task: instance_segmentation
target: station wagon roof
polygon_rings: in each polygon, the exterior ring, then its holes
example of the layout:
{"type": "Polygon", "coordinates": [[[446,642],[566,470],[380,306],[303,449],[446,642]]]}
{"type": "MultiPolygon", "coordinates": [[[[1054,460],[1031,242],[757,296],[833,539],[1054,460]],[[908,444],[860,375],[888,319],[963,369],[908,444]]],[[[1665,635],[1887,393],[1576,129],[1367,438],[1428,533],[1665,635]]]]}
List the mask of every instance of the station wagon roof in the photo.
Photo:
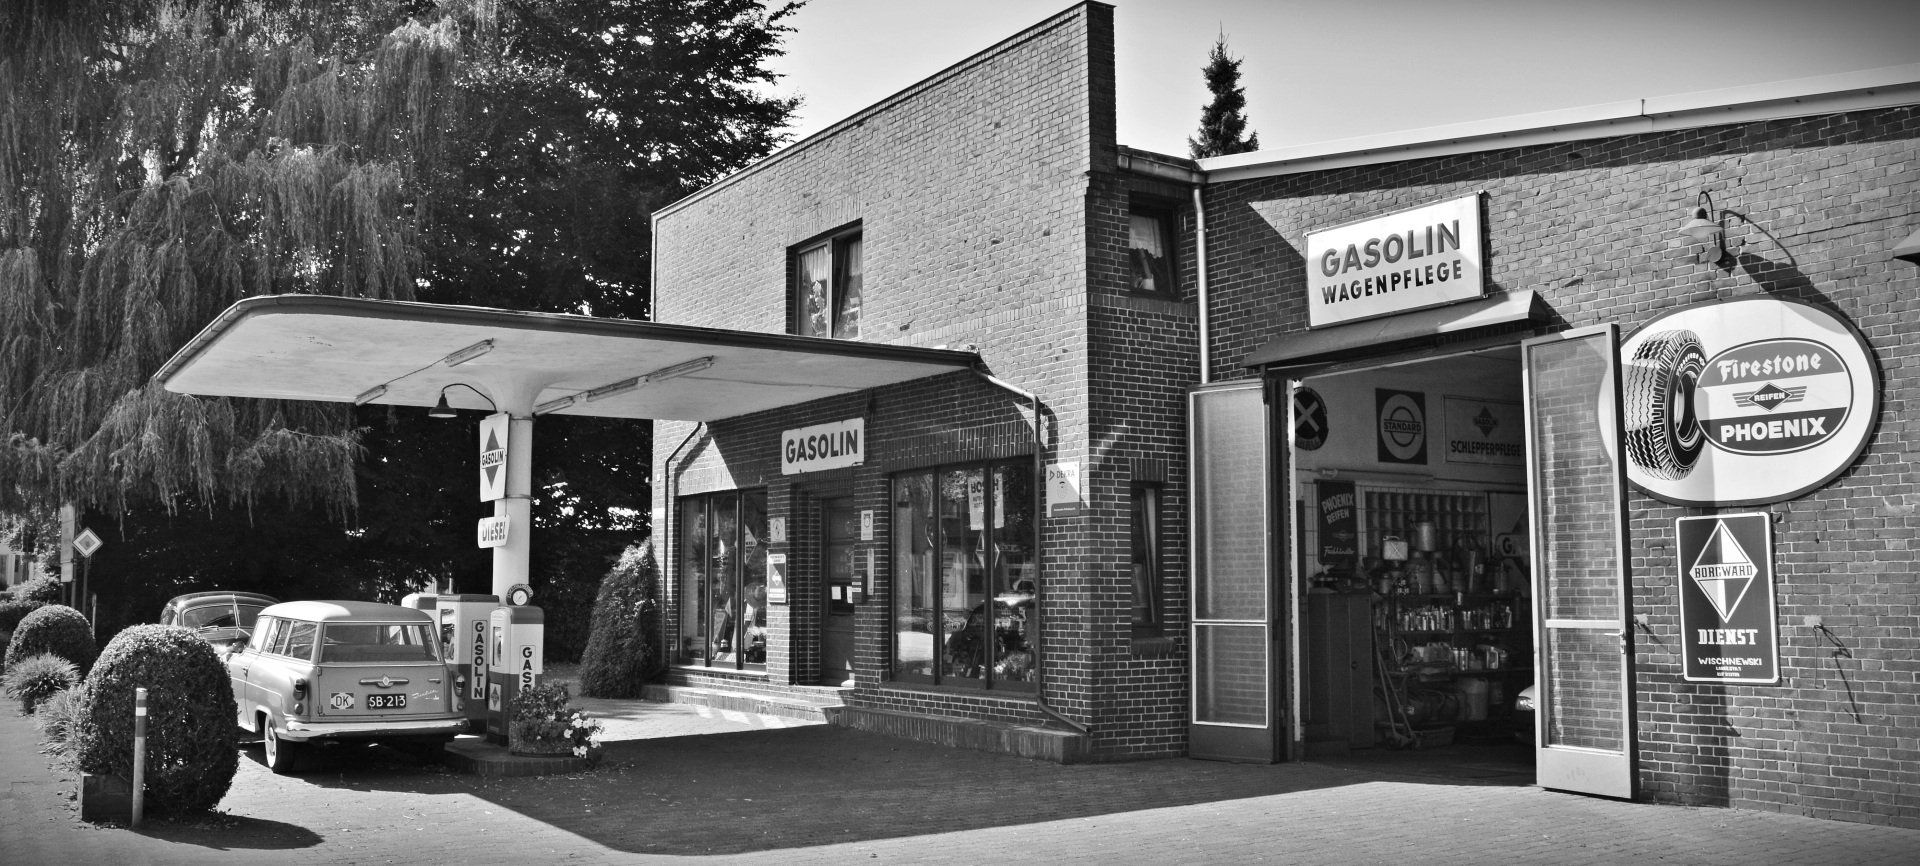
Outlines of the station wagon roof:
{"type": "Polygon", "coordinates": [[[249,592],[229,591],[217,590],[215,591],[201,591],[180,595],[170,599],[169,604],[178,604],[190,601],[219,598],[229,598],[239,601],[251,600],[256,601],[263,601],[269,604],[278,603],[278,599],[264,594],[249,592]]]}
{"type": "Polygon", "coordinates": [[[434,622],[425,612],[399,606],[366,601],[338,600],[280,602],[263,610],[260,616],[323,622],[330,621],[382,621],[386,622],[405,621],[434,622]]]}

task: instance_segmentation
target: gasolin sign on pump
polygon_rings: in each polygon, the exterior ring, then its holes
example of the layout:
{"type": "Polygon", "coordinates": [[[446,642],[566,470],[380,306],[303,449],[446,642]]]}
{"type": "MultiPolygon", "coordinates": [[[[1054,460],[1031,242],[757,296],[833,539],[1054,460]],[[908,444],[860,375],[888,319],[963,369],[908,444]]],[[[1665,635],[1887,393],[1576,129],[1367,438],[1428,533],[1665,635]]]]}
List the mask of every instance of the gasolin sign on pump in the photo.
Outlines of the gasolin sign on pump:
{"type": "Polygon", "coordinates": [[[1685,307],[1652,319],[1622,344],[1623,445],[1629,482],[1650,495],[1675,504],[1701,506],[1756,505],[1794,499],[1826,484],[1850,467],[1866,445],[1878,413],[1878,375],[1866,342],[1848,322],[1823,309],[1802,302],[1765,298],[1747,298],[1685,307]]]}

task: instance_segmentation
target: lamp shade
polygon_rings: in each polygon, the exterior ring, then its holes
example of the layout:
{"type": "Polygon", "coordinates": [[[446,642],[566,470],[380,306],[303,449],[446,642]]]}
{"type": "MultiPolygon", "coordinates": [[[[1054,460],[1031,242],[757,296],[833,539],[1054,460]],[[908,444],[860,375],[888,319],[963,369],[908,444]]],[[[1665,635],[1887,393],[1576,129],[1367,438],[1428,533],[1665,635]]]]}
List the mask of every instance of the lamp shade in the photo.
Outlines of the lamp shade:
{"type": "Polygon", "coordinates": [[[1716,223],[1708,219],[1708,214],[1706,208],[1696,208],[1692,218],[1682,225],[1677,232],[1695,243],[1707,243],[1712,241],[1720,229],[1716,223]]]}
{"type": "Polygon", "coordinates": [[[1911,264],[1920,265],[1920,230],[1917,230],[1893,248],[1891,258],[1907,262],[1911,264]]]}
{"type": "Polygon", "coordinates": [[[443,389],[435,406],[427,413],[428,417],[444,419],[456,417],[456,412],[450,406],[443,389]]]}

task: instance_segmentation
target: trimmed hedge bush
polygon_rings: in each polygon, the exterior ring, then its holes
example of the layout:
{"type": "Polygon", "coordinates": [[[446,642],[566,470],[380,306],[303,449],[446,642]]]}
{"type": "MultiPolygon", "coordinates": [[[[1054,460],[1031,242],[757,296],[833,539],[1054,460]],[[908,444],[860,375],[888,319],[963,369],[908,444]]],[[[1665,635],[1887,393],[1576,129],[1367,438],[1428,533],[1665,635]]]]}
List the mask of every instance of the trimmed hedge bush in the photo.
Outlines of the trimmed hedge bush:
{"type": "Polygon", "coordinates": [[[660,606],[657,599],[658,571],[650,543],[629,547],[602,581],[593,609],[592,627],[580,667],[581,695],[599,698],[639,698],[643,685],[661,669],[660,636],[660,606]]]}
{"type": "Polygon", "coordinates": [[[23,659],[44,653],[51,653],[72,662],[83,676],[90,669],[98,654],[90,623],[82,613],[70,607],[55,604],[45,606],[27,615],[14,632],[7,648],[4,665],[8,670],[23,659]]]}
{"type": "Polygon", "coordinates": [[[63,594],[62,585],[58,580],[50,576],[42,575],[18,585],[13,591],[13,597],[18,600],[51,604],[60,602],[63,594]]]}
{"type": "Polygon", "coordinates": [[[0,638],[4,638],[16,631],[21,621],[32,612],[46,606],[46,602],[17,599],[0,600],[0,638]]]}
{"type": "Polygon", "coordinates": [[[33,714],[37,706],[55,694],[70,688],[80,679],[77,667],[66,659],[51,653],[43,653],[22,659],[7,667],[3,680],[6,694],[21,701],[23,714],[33,714]]]}
{"type": "Polygon", "coordinates": [[[237,710],[226,668],[213,647],[182,626],[136,625],[119,632],[107,646],[85,682],[80,715],[73,734],[76,762],[81,772],[116,775],[131,780],[135,688],[148,689],[148,719],[146,805],[156,813],[176,815],[210,811],[229,790],[239,763],[233,735],[237,710]]]}

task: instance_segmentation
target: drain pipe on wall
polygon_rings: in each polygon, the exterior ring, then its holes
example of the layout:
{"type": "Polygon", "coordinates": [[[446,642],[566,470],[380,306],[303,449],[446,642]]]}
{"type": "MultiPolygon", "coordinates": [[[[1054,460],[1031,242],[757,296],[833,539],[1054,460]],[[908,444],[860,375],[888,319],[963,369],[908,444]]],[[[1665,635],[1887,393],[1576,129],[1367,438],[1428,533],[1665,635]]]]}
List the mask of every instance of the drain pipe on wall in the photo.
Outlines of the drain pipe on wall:
{"type": "Polygon", "coordinates": [[[1040,639],[1036,647],[1035,681],[1036,705],[1043,714],[1083,736],[1091,735],[1087,727],[1064,716],[1046,702],[1044,619],[1044,595],[1045,577],[1043,556],[1045,472],[1042,429],[1042,405],[1037,395],[995,377],[976,364],[972,370],[987,383],[1030,402],[1032,410],[1034,550],[1034,603],[1035,633],[1040,639]]]}
{"type": "MultiPolygon", "coordinates": [[[[697,423],[684,440],[672,451],[662,467],[667,475],[667,487],[663,518],[664,524],[658,529],[664,539],[656,564],[658,570],[663,576],[668,573],[665,559],[670,556],[671,528],[674,524],[677,511],[675,504],[678,492],[679,473],[674,467],[683,450],[705,431],[707,426],[705,421],[697,423]]],[[[660,658],[662,666],[671,667],[670,645],[667,638],[664,603],[660,612],[662,620],[660,631],[660,658]]],[[[667,588],[663,586],[656,588],[664,595],[667,588]]]]}
{"type": "Polygon", "coordinates": [[[1207,232],[1203,200],[1202,185],[1196,184],[1191,191],[1195,212],[1197,301],[1198,305],[1199,385],[1210,384],[1210,301],[1207,260],[1207,232]]]}

